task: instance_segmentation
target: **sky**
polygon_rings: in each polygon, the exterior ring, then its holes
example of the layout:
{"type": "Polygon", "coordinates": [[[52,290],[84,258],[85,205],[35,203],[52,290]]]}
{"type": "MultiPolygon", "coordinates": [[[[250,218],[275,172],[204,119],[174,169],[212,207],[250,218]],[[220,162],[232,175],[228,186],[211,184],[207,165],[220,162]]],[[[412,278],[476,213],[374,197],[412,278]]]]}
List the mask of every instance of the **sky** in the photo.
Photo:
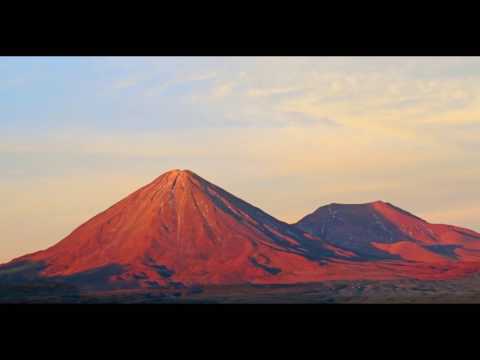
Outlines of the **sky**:
{"type": "Polygon", "coordinates": [[[295,222],[320,206],[332,203],[362,203],[379,200],[387,201],[431,222],[452,224],[480,230],[480,57],[166,57],[0,57],[0,263],[53,245],[90,218],[170,169],[189,169],[285,222],[295,222]]]}

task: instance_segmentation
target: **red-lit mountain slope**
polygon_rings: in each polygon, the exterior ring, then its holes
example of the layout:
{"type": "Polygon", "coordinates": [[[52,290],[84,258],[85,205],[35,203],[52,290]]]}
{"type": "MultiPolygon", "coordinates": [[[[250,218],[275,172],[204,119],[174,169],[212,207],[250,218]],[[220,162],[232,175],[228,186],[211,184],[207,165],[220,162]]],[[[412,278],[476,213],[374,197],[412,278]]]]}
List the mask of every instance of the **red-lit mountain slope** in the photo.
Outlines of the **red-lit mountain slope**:
{"type": "Polygon", "coordinates": [[[189,171],[174,170],[164,174],[148,185],[142,188],[82,225],[66,238],[49,249],[14,260],[17,261],[41,262],[45,266],[42,275],[52,277],[86,278],[93,282],[106,281],[114,285],[127,286],[155,287],[176,283],[233,283],[281,281],[298,272],[315,273],[326,258],[342,258],[341,250],[307,238],[301,231],[272,217],[189,171]]]}

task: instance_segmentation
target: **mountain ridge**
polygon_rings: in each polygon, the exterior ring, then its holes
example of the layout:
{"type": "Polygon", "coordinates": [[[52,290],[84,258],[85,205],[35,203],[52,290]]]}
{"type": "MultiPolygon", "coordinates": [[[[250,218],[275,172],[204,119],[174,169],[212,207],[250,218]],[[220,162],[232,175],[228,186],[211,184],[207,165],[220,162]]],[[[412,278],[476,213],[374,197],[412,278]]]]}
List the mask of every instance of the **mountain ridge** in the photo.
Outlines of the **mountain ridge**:
{"type": "MultiPolygon", "coordinates": [[[[361,252],[363,256],[373,256],[386,259],[393,255],[401,255],[403,251],[396,251],[402,248],[412,250],[415,246],[418,252],[433,251],[432,259],[440,260],[437,255],[444,256],[448,254],[440,253],[447,248],[438,248],[442,246],[458,247],[461,254],[466,248],[470,256],[478,257],[474,253],[478,249],[478,243],[469,241],[469,239],[480,240],[480,235],[472,230],[466,229],[451,225],[437,224],[432,224],[423,219],[392,204],[382,201],[376,201],[371,203],[353,204],[331,204],[317,208],[314,212],[305,216],[293,225],[305,231],[353,251],[361,252]],[[398,243],[392,247],[387,245],[398,243]]],[[[450,252],[450,257],[461,256],[450,252]]],[[[412,259],[411,254],[407,258],[412,259]]]]}

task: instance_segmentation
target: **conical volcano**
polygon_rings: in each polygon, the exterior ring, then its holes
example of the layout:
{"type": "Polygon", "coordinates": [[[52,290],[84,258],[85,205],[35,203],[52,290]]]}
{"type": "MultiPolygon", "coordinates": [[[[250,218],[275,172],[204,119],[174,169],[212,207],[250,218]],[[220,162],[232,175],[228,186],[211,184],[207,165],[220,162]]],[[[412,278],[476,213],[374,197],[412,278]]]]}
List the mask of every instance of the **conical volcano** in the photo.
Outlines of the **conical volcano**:
{"type": "Polygon", "coordinates": [[[315,271],[327,257],[342,257],[340,250],[304,235],[302,231],[282,222],[187,170],[171,170],[82,225],[66,238],[49,249],[14,260],[40,262],[44,265],[42,276],[84,278],[89,273],[88,282],[96,282],[95,273],[103,281],[124,286],[156,287],[176,283],[237,283],[278,281],[296,272],[315,271]]]}

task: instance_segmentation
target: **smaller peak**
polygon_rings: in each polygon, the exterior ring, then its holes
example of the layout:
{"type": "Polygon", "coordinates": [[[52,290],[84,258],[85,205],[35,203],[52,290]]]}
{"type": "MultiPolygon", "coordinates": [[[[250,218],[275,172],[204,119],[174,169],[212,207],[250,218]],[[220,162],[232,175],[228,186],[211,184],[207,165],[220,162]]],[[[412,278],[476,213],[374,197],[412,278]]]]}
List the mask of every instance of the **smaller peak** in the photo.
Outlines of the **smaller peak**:
{"type": "Polygon", "coordinates": [[[369,203],[369,205],[374,207],[381,208],[388,208],[397,209],[399,208],[395,206],[389,202],[384,201],[380,200],[379,200],[369,203]]]}
{"type": "Polygon", "coordinates": [[[341,203],[333,202],[323,206],[321,206],[316,210],[319,210],[327,208],[355,208],[364,207],[362,208],[371,207],[378,207],[380,208],[391,207],[393,206],[389,203],[381,200],[376,200],[376,201],[364,203],[341,203]]]}
{"type": "Polygon", "coordinates": [[[353,207],[365,205],[369,205],[370,203],[365,204],[355,203],[341,203],[333,202],[328,204],[324,207],[353,207]]]}
{"type": "Polygon", "coordinates": [[[420,221],[425,222],[425,220],[399,207],[388,202],[379,201],[375,201],[377,202],[371,203],[371,207],[376,211],[382,212],[384,213],[388,212],[392,213],[401,214],[405,216],[407,216],[415,218],[420,221]]]}
{"type": "Polygon", "coordinates": [[[399,208],[391,204],[391,203],[380,200],[379,200],[366,204],[370,207],[379,210],[388,210],[386,209],[393,210],[398,210],[399,208]]]}
{"type": "Polygon", "coordinates": [[[337,207],[346,206],[349,204],[345,204],[332,202],[325,205],[323,205],[317,208],[316,211],[319,211],[323,209],[329,209],[327,208],[337,207]]]}
{"type": "Polygon", "coordinates": [[[354,206],[354,204],[348,204],[332,202],[325,205],[323,205],[317,208],[314,212],[320,212],[324,210],[333,209],[335,209],[347,207],[354,206]]]}
{"type": "Polygon", "coordinates": [[[326,205],[327,207],[338,206],[347,206],[351,204],[340,203],[334,202],[333,202],[331,203],[330,203],[326,205]]]}

